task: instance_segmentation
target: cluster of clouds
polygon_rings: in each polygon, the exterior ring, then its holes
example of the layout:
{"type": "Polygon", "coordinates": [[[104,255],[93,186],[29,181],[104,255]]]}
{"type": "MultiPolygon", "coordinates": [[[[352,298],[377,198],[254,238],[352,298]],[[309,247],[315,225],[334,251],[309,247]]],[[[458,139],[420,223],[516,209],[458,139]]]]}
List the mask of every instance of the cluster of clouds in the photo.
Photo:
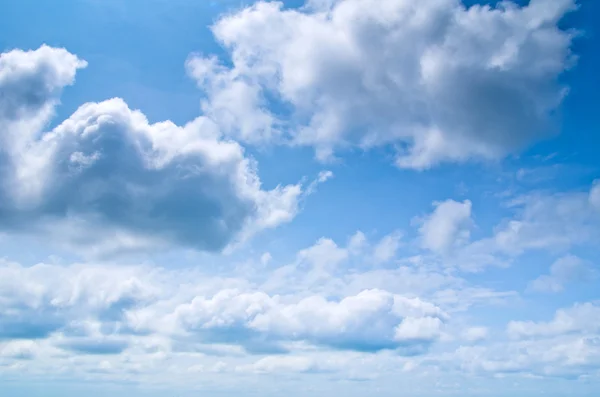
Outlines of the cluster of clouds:
{"type": "Polygon", "coordinates": [[[600,371],[600,322],[598,321],[600,308],[599,302],[586,302],[557,310],[553,319],[547,322],[521,321],[510,321],[505,329],[508,340],[487,345],[469,346],[462,346],[451,356],[444,358],[452,360],[465,371],[479,374],[492,373],[503,375],[519,373],[533,376],[556,377],[570,379],[584,379],[598,375],[600,371]]]}
{"type": "Polygon", "coordinates": [[[595,273],[582,259],[569,254],[570,250],[578,247],[595,246],[599,243],[600,229],[600,207],[596,203],[599,190],[598,181],[594,181],[587,191],[550,192],[531,191],[523,195],[514,196],[504,202],[505,206],[511,211],[512,215],[504,219],[493,228],[492,234],[478,239],[471,239],[471,232],[476,226],[476,220],[472,211],[472,203],[468,200],[461,202],[450,199],[442,202],[435,202],[433,213],[414,219],[419,228],[419,238],[421,247],[464,270],[471,271],[479,271],[490,265],[499,266],[507,266],[516,258],[530,251],[539,252],[546,251],[564,255],[552,265],[549,274],[531,283],[532,290],[561,291],[565,282],[591,279],[595,277],[595,273]]]}
{"type": "MultiPolygon", "coordinates": [[[[71,365],[75,356],[85,361],[88,374],[147,376],[170,359],[179,371],[209,373],[345,373],[364,357],[394,357],[392,365],[401,365],[407,373],[422,368],[491,375],[514,374],[563,377],[594,373],[600,366],[597,344],[599,309],[597,302],[585,302],[560,310],[548,322],[508,321],[505,330],[470,323],[471,308],[503,307],[519,298],[518,292],[495,290],[472,284],[456,272],[453,261],[469,253],[469,247],[497,240],[496,235],[471,242],[469,232],[475,225],[471,202],[434,202],[431,213],[416,219],[413,239],[398,230],[375,240],[359,231],[349,237],[343,246],[328,238],[320,238],[312,246],[299,250],[291,262],[283,265],[266,252],[243,266],[231,266],[229,273],[212,273],[199,269],[167,269],[158,267],[102,264],[40,264],[28,267],[3,260],[0,270],[0,365],[7,367],[19,363],[33,367],[47,365],[71,365]],[[406,257],[402,245],[422,250],[420,255],[406,257]],[[247,266],[264,270],[245,275],[247,266]]],[[[575,255],[564,255],[548,266],[548,274],[530,281],[530,290],[558,293],[570,283],[593,280],[593,266],[575,255]]],[[[589,191],[560,196],[568,204],[573,200],[590,206],[596,185],[589,191]]],[[[521,219],[527,211],[517,211],[514,219],[521,219]]],[[[524,251],[540,248],[526,245],[524,251]]]]}
{"type": "MultiPolygon", "coordinates": [[[[102,264],[40,264],[29,266],[3,261],[0,267],[0,367],[8,371],[25,369],[44,375],[75,371],[81,375],[111,379],[143,379],[164,370],[166,375],[189,373],[209,375],[282,373],[287,374],[320,373],[352,378],[359,369],[364,379],[391,371],[395,367],[405,373],[447,371],[483,375],[507,375],[514,374],[571,378],[600,371],[598,302],[588,302],[561,309],[548,321],[509,321],[505,330],[474,324],[469,309],[474,306],[498,311],[519,296],[513,292],[490,290],[473,284],[464,279],[411,257],[394,256],[395,266],[380,266],[376,260],[377,247],[390,236],[371,243],[357,232],[343,248],[328,239],[321,239],[312,246],[299,251],[291,264],[283,266],[274,263],[254,279],[241,276],[233,269],[231,274],[211,274],[200,269],[167,269],[158,267],[102,264]],[[288,288],[290,280],[299,284],[301,292],[288,288]],[[330,277],[314,278],[314,272],[326,273],[330,277]],[[327,267],[330,260],[346,266],[327,267]],[[357,243],[363,254],[355,253],[357,243]]],[[[263,258],[255,258],[256,267],[263,258]]]]}
{"type": "MultiPolygon", "coordinates": [[[[99,264],[72,265],[42,264],[27,267],[5,261],[0,265],[0,339],[34,340],[58,337],[62,345],[87,353],[102,352],[103,346],[107,353],[117,353],[127,348],[126,340],[133,336],[160,335],[178,343],[238,345],[250,351],[269,350],[286,352],[291,341],[335,349],[374,352],[387,349],[413,348],[419,352],[439,338],[448,314],[436,305],[413,296],[406,296],[375,288],[347,294],[339,298],[328,298],[310,291],[305,295],[268,292],[277,288],[267,280],[257,284],[243,279],[232,279],[188,273],[184,270],[168,270],[154,267],[99,264]],[[98,339],[100,344],[84,343],[98,339]]],[[[318,251],[322,241],[298,254],[299,259],[305,256],[307,250],[318,251]]],[[[328,258],[325,252],[322,261],[328,258]]]]}
{"type": "Polygon", "coordinates": [[[40,264],[28,267],[4,261],[0,266],[0,367],[8,370],[18,364],[47,374],[58,374],[60,368],[72,366],[77,359],[85,361],[87,375],[92,375],[102,366],[101,374],[119,376],[134,371],[137,364],[167,358],[187,371],[200,370],[206,372],[214,370],[209,364],[217,359],[230,363],[239,361],[239,371],[263,372],[273,356],[297,366],[303,352],[329,352],[336,354],[376,354],[383,351],[391,351],[400,358],[425,354],[442,336],[450,315],[435,304],[417,297],[378,289],[363,289],[360,293],[346,295],[342,298],[326,297],[310,290],[304,297],[296,294],[280,295],[269,291],[268,287],[240,278],[212,276],[183,269],[163,269],[154,267],[99,264],[74,265],[40,264]],[[259,367],[251,365],[255,356],[259,367]]]}
{"type": "MultiPolygon", "coordinates": [[[[413,1],[403,0],[344,0],[308,3],[300,9],[288,9],[278,2],[260,2],[220,18],[211,29],[231,58],[230,68],[214,57],[191,55],[185,66],[204,91],[203,115],[181,126],[168,121],[151,124],[141,111],[132,109],[120,98],[84,104],[65,120],[47,131],[64,88],[74,83],[76,74],[88,63],[65,50],[44,46],[32,51],[12,50],[0,55],[0,172],[0,217],[4,229],[50,234],[69,248],[92,255],[180,246],[209,251],[219,251],[264,229],[275,227],[294,218],[304,197],[315,190],[300,183],[263,190],[255,162],[239,143],[313,145],[320,160],[331,158],[341,148],[394,145],[399,167],[427,168],[442,162],[498,158],[554,133],[547,124],[566,91],[557,81],[574,60],[570,52],[573,34],[558,27],[563,15],[577,7],[573,0],[548,1],[536,0],[523,7],[505,1],[494,7],[478,5],[467,7],[457,0],[413,1]]],[[[428,220],[438,237],[423,224],[424,248],[448,252],[454,232],[468,240],[469,203],[465,201],[455,216],[462,218],[443,225],[428,220]]],[[[450,202],[437,210],[454,212],[450,202]]]]}
{"type": "Polygon", "coordinates": [[[250,144],[281,143],[314,147],[318,160],[329,160],[341,150],[356,147],[364,149],[390,144],[397,148],[396,165],[405,168],[425,169],[444,162],[462,162],[471,159],[498,159],[558,132],[551,122],[567,90],[558,80],[574,63],[571,47],[575,33],[561,29],[559,23],[563,16],[577,7],[574,0],[534,0],[522,7],[512,2],[500,2],[495,6],[477,4],[466,7],[461,0],[333,0],[308,2],[303,8],[287,8],[280,2],[257,1],[254,5],[226,15],[217,21],[212,28],[215,37],[228,53],[232,66],[228,67],[213,56],[194,55],[187,61],[188,70],[207,94],[202,109],[230,135],[250,144]]]}
{"type": "MultiPolygon", "coordinates": [[[[256,163],[242,145],[312,146],[319,160],[330,160],[346,149],[388,146],[395,150],[397,167],[424,169],[446,162],[498,159],[558,132],[550,127],[567,89],[558,80],[575,61],[570,49],[575,33],[559,28],[561,17],[577,7],[574,0],[532,0],[522,7],[510,2],[466,7],[460,0],[313,0],[294,10],[265,0],[220,18],[211,29],[232,61],[227,63],[211,56],[191,55],[185,66],[205,94],[201,116],[181,126],[169,121],[154,123],[119,98],[82,105],[65,120],[53,121],[63,91],[88,64],[65,49],[43,46],[35,50],[12,50],[0,54],[0,232],[41,234],[70,249],[103,259],[117,253],[179,247],[218,253],[262,231],[293,220],[304,199],[334,174],[324,170],[312,183],[263,188],[256,163]]],[[[597,180],[585,191],[558,193],[534,192],[511,199],[506,208],[514,214],[497,225],[488,236],[474,238],[477,224],[472,200],[434,202],[430,213],[414,218],[415,236],[397,230],[376,240],[359,231],[342,246],[327,237],[298,252],[290,263],[281,266],[268,252],[249,265],[264,270],[259,274],[208,274],[195,270],[107,264],[38,264],[31,267],[0,260],[0,369],[36,368],[46,374],[75,370],[103,377],[166,373],[328,373],[358,365],[360,375],[347,373],[347,379],[365,380],[374,356],[408,373],[419,366],[480,374],[579,377],[583,374],[600,374],[600,305],[587,301],[559,310],[549,321],[508,321],[504,331],[469,322],[468,309],[505,303],[518,296],[516,291],[501,291],[475,285],[460,276],[463,271],[481,271],[487,266],[507,266],[527,252],[545,250],[555,257],[546,274],[529,282],[528,291],[559,293],[576,282],[596,280],[597,274],[590,262],[569,252],[576,247],[598,247],[600,235],[600,184],[597,180]],[[399,255],[403,246],[414,256],[399,255]]]]}

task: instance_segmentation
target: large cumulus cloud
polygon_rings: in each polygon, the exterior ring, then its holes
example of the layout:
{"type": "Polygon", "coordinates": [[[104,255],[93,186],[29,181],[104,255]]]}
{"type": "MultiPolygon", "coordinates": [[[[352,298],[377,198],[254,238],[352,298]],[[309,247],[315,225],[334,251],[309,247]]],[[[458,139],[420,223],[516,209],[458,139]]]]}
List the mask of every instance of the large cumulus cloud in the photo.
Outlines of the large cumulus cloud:
{"type": "Polygon", "coordinates": [[[143,113],[130,109],[124,101],[117,98],[98,103],[87,103],[52,130],[46,131],[63,88],[73,83],[77,69],[85,67],[87,63],[65,50],[44,46],[34,51],[13,50],[0,56],[0,221],[3,229],[50,232],[55,237],[74,246],[87,246],[87,253],[101,253],[124,249],[130,250],[176,244],[203,250],[218,250],[261,229],[273,227],[294,217],[302,191],[301,185],[278,187],[269,191],[263,190],[253,162],[237,142],[223,138],[217,125],[206,117],[200,117],[183,126],[167,121],[151,125],[143,113]]]}
{"type": "Polygon", "coordinates": [[[402,167],[423,169],[445,161],[464,161],[470,159],[496,159],[556,132],[550,122],[566,91],[558,82],[559,75],[571,66],[573,59],[570,50],[573,34],[560,28],[558,23],[565,13],[575,8],[575,0],[533,0],[525,7],[506,1],[493,6],[475,5],[468,7],[458,0],[332,0],[307,3],[302,9],[286,9],[281,2],[260,2],[222,18],[213,27],[214,34],[231,55],[232,67],[225,67],[213,57],[195,56],[188,61],[189,70],[209,95],[202,108],[229,133],[250,142],[280,141],[315,147],[318,158],[327,159],[340,149],[359,146],[364,148],[392,144],[398,149],[397,164],[402,167]],[[268,109],[277,102],[277,113],[268,109]]]}

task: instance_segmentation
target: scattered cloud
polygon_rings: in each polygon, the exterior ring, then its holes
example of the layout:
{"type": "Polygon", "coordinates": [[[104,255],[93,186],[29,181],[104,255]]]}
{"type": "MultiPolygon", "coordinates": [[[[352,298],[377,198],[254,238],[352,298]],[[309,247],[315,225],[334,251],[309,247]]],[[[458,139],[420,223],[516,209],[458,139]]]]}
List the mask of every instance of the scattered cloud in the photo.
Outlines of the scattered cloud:
{"type": "Polygon", "coordinates": [[[490,330],[486,327],[469,327],[471,328],[467,328],[464,332],[463,337],[466,341],[473,342],[479,342],[484,340],[488,337],[489,331],[490,330]]]}
{"type": "Polygon", "coordinates": [[[600,330],[600,305],[589,302],[587,303],[576,304],[572,307],[567,309],[559,309],[556,313],[553,320],[548,322],[518,321],[513,321],[508,324],[507,331],[511,338],[527,338],[544,337],[569,334],[571,333],[588,334],[597,334],[600,330]]]}
{"type": "Polygon", "coordinates": [[[419,230],[422,238],[422,246],[435,252],[442,253],[449,253],[454,247],[463,245],[469,241],[470,233],[470,229],[473,224],[471,213],[472,205],[470,201],[466,199],[463,203],[452,200],[448,200],[443,202],[434,203],[435,209],[433,213],[424,219],[419,230]]]}
{"type": "Polygon", "coordinates": [[[551,265],[549,274],[541,276],[530,282],[528,288],[534,291],[543,292],[560,292],[565,289],[565,285],[571,282],[578,282],[587,281],[593,279],[596,275],[592,268],[584,261],[578,257],[572,255],[568,255],[558,259],[551,265]]]}

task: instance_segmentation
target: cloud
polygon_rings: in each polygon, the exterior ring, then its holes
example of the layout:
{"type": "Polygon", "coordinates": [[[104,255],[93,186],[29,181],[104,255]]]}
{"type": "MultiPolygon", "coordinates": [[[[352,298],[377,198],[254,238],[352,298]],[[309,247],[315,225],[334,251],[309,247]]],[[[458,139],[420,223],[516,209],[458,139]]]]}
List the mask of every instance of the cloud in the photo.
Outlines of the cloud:
{"type": "Polygon", "coordinates": [[[488,336],[490,330],[486,327],[472,327],[467,329],[466,329],[463,334],[463,338],[468,341],[471,342],[477,342],[485,340],[488,336]]]}
{"type": "Polygon", "coordinates": [[[190,302],[179,305],[165,321],[175,324],[174,330],[197,335],[208,342],[227,343],[238,342],[251,349],[253,344],[260,343],[266,347],[288,341],[302,341],[335,349],[371,352],[388,349],[425,348],[437,339],[445,314],[436,306],[418,299],[410,299],[379,290],[366,290],[354,296],[348,296],[339,301],[328,300],[315,294],[295,302],[285,302],[283,297],[271,296],[261,292],[251,292],[245,293],[233,290],[224,290],[211,297],[198,296],[190,302]]]}
{"type": "Polygon", "coordinates": [[[415,297],[407,297],[377,289],[367,290],[338,299],[330,298],[311,292],[306,296],[269,294],[251,286],[241,289],[232,289],[216,279],[197,276],[191,279],[189,274],[137,266],[87,265],[62,266],[41,264],[30,267],[9,263],[1,263],[0,271],[0,340],[33,340],[48,341],[54,348],[84,355],[114,355],[157,338],[168,341],[169,349],[185,352],[202,351],[202,346],[239,346],[250,354],[289,352],[295,342],[337,350],[368,352],[395,350],[400,354],[421,354],[437,340],[448,315],[434,304],[415,297]]]}
{"type": "MultiPolygon", "coordinates": [[[[47,121],[39,117],[49,117],[53,106],[57,104],[60,95],[64,87],[73,84],[77,70],[87,67],[87,63],[64,49],[51,48],[45,45],[34,51],[15,50],[0,54],[0,84],[3,94],[0,98],[0,125],[3,130],[7,130],[11,124],[16,126],[30,123],[36,127],[43,127],[37,123],[47,121]],[[28,120],[20,120],[24,118],[28,120]]],[[[0,138],[4,142],[9,135],[14,139],[18,139],[17,132],[5,131],[0,138]]],[[[28,131],[33,134],[38,131],[28,131]]]]}
{"type": "Polygon", "coordinates": [[[541,276],[530,282],[528,288],[535,291],[544,292],[559,292],[563,291],[566,283],[581,281],[586,281],[595,277],[595,272],[589,267],[585,261],[573,255],[569,255],[560,258],[553,263],[550,268],[550,274],[541,276]]]}
{"type": "Polygon", "coordinates": [[[426,217],[423,221],[419,231],[421,235],[423,247],[439,253],[447,253],[457,246],[468,242],[472,225],[471,211],[472,205],[470,201],[466,200],[462,203],[452,200],[448,200],[443,202],[434,203],[435,209],[432,214],[426,217]]]}
{"type": "Polygon", "coordinates": [[[374,247],[373,256],[376,263],[380,263],[387,262],[395,256],[398,249],[400,245],[400,241],[402,237],[401,233],[393,233],[382,238],[380,242],[374,247]]]}
{"type": "Polygon", "coordinates": [[[269,356],[259,360],[252,364],[238,367],[238,371],[245,372],[250,372],[260,374],[287,373],[309,373],[322,372],[323,370],[312,358],[298,356],[294,357],[286,356],[269,356]]]}
{"type": "Polygon", "coordinates": [[[528,250],[537,250],[546,249],[557,252],[566,251],[573,246],[584,245],[597,242],[600,235],[600,213],[591,204],[594,193],[594,185],[589,192],[580,192],[576,191],[555,193],[545,193],[535,192],[516,198],[509,203],[509,207],[517,213],[515,217],[504,222],[497,227],[493,238],[496,249],[505,253],[513,255],[518,255],[528,250]]]}
{"type": "Polygon", "coordinates": [[[558,338],[511,342],[497,343],[487,346],[462,346],[456,350],[454,354],[447,357],[446,367],[456,367],[466,373],[478,375],[489,375],[497,377],[512,375],[540,378],[560,378],[574,380],[578,379],[582,380],[588,377],[594,377],[600,367],[600,350],[597,338],[583,337],[565,337],[558,338]]]}
{"type": "Polygon", "coordinates": [[[21,360],[29,360],[35,358],[35,353],[37,346],[35,342],[30,340],[14,340],[4,343],[0,343],[0,358],[16,359],[21,360]]]}
{"type": "Polygon", "coordinates": [[[223,17],[213,25],[213,33],[230,55],[232,66],[227,68],[214,57],[192,56],[188,61],[188,71],[208,94],[202,108],[230,135],[250,143],[280,142],[314,147],[318,158],[325,161],[343,148],[393,145],[398,148],[396,164],[400,167],[422,169],[444,162],[466,161],[472,159],[497,159],[557,132],[552,126],[552,117],[567,91],[558,81],[561,74],[573,64],[570,49],[574,33],[560,29],[558,23],[566,13],[576,8],[575,0],[536,0],[524,6],[502,1],[497,6],[481,5],[466,6],[458,0],[427,1],[391,0],[336,0],[332,1],[310,1],[301,9],[285,8],[282,2],[261,2],[223,17]]]}
{"type": "MultiPolygon", "coordinates": [[[[569,250],[575,247],[595,247],[600,241],[600,212],[592,204],[596,186],[594,183],[588,191],[570,191],[558,192],[534,191],[506,200],[502,205],[513,214],[501,220],[493,229],[489,236],[470,242],[470,231],[473,226],[470,201],[466,200],[462,203],[449,200],[437,204],[433,213],[423,219],[416,219],[422,223],[419,229],[421,246],[443,255],[443,261],[450,267],[457,267],[466,271],[480,271],[488,266],[507,267],[517,258],[528,252],[548,251],[553,254],[568,255],[569,250]]],[[[561,276],[544,276],[534,283],[541,289],[543,284],[552,289],[558,288],[556,277],[565,278],[568,264],[557,264],[556,270],[561,276]],[[549,287],[549,283],[555,283],[554,287],[549,287]]],[[[571,276],[579,279],[593,277],[593,272],[571,276]]],[[[576,273],[574,265],[572,271],[576,273]]]]}
{"type": "MultiPolygon", "coordinates": [[[[219,128],[208,118],[200,117],[180,127],[169,121],[151,124],[141,111],[130,109],[124,101],[117,98],[98,103],[87,103],[52,130],[44,131],[51,118],[62,88],[73,83],[77,70],[87,64],[65,50],[44,46],[34,51],[14,50],[3,54],[0,63],[0,90],[4,93],[0,102],[0,177],[0,220],[5,230],[44,233],[72,247],[84,247],[87,253],[109,253],[121,250],[145,250],[172,245],[177,245],[215,252],[235,241],[291,220],[298,212],[298,202],[306,195],[300,184],[277,187],[268,191],[262,189],[255,162],[246,156],[238,143],[222,137],[219,128]]],[[[331,174],[322,174],[318,182],[324,182],[331,174]]]]}
{"type": "MultiPolygon", "coordinates": [[[[120,320],[125,310],[141,302],[147,302],[158,293],[157,285],[141,280],[152,280],[152,271],[144,276],[142,268],[87,266],[75,266],[65,267],[41,264],[30,267],[23,267],[17,264],[2,262],[0,268],[0,339],[44,339],[57,332],[67,331],[77,325],[74,320],[80,321],[91,317],[110,323],[120,320]]],[[[87,333],[84,326],[82,332],[87,333]]]]}
{"type": "Polygon", "coordinates": [[[588,302],[586,303],[576,304],[570,308],[557,310],[553,320],[548,322],[514,321],[510,322],[507,327],[507,331],[510,337],[515,339],[522,338],[548,337],[573,333],[582,334],[597,334],[600,330],[600,307],[595,303],[588,302]]]}
{"type": "Polygon", "coordinates": [[[497,376],[506,375],[514,375],[571,379],[583,379],[596,376],[600,367],[600,340],[597,335],[600,330],[600,308],[596,302],[578,303],[571,307],[557,310],[553,319],[547,322],[521,321],[510,321],[507,326],[507,333],[510,339],[494,341],[485,345],[471,346],[462,346],[441,361],[453,366],[457,364],[460,369],[466,372],[481,375],[485,374],[497,376]]]}

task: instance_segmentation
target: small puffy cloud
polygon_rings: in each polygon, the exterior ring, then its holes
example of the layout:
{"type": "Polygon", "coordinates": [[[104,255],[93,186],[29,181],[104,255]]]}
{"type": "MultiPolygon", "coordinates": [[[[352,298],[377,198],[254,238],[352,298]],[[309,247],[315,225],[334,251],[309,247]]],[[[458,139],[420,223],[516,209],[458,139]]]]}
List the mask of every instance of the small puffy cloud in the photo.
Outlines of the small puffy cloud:
{"type": "Polygon", "coordinates": [[[486,327],[470,327],[465,330],[463,334],[463,339],[464,339],[469,342],[478,342],[484,340],[488,337],[489,331],[490,330],[486,327]]]}
{"type": "Polygon", "coordinates": [[[548,337],[572,333],[581,334],[597,334],[600,330],[600,307],[597,303],[589,303],[575,304],[573,307],[565,309],[559,309],[556,313],[553,320],[546,322],[518,321],[513,321],[508,324],[507,331],[510,337],[517,339],[522,338],[527,338],[548,337]]]}
{"type": "Polygon", "coordinates": [[[338,246],[333,240],[326,238],[321,238],[311,247],[302,250],[297,254],[298,262],[304,262],[317,269],[333,269],[348,258],[349,254],[347,250],[338,246]]]}
{"type": "Polygon", "coordinates": [[[423,221],[419,231],[421,235],[421,242],[423,247],[438,253],[448,253],[455,247],[468,242],[472,225],[471,211],[472,205],[470,201],[466,199],[463,203],[452,200],[448,200],[443,202],[434,203],[435,207],[433,213],[426,217],[423,221]]]}
{"type": "Polygon", "coordinates": [[[511,2],[499,2],[496,6],[478,5],[466,6],[458,0],[310,0],[302,8],[286,8],[282,2],[261,1],[219,19],[213,27],[215,37],[229,53],[233,66],[225,67],[213,57],[191,56],[187,69],[208,95],[202,107],[228,134],[251,143],[283,142],[314,147],[318,158],[328,160],[339,150],[350,147],[369,147],[393,144],[401,147],[396,162],[399,167],[423,169],[443,162],[476,159],[496,159],[553,134],[552,115],[563,99],[566,89],[559,82],[560,75],[573,64],[571,46],[574,33],[561,29],[558,23],[565,14],[576,7],[576,0],[537,0],[521,6],[511,2]],[[284,112],[274,113],[268,109],[273,103],[284,112]]]}
{"type": "Polygon", "coordinates": [[[350,252],[354,254],[360,253],[365,247],[368,243],[367,238],[363,232],[359,231],[358,231],[353,235],[351,236],[348,243],[348,247],[347,247],[350,252]]]}
{"type": "MultiPolygon", "coordinates": [[[[44,45],[35,51],[23,51],[19,49],[0,54],[0,89],[2,93],[0,100],[0,129],[5,130],[11,125],[16,126],[29,124],[35,127],[41,128],[40,123],[44,123],[52,110],[52,106],[56,104],[64,87],[73,84],[77,70],[86,67],[87,63],[64,49],[58,49],[44,45]]],[[[8,135],[14,135],[25,132],[34,133],[38,131],[3,131],[0,137],[0,141],[4,142],[8,135]]]]}
{"type": "Polygon", "coordinates": [[[563,291],[567,283],[579,281],[586,281],[595,278],[596,274],[588,265],[584,260],[572,255],[568,255],[557,260],[551,265],[549,274],[541,276],[531,282],[528,287],[529,289],[540,292],[559,292],[563,291]]]}
{"type": "MultiPolygon", "coordinates": [[[[47,233],[63,243],[76,247],[85,246],[88,253],[148,249],[172,245],[180,245],[213,252],[263,229],[274,227],[293,218],[298,210],[298,203],[305,193],[300,185],[279,186],[268,191],[262,189],[254,161],[245,156],[243,148],[236,142],[223,138],[217,125],[207,117],[200,117],[180,127],[169,121],[151,124],[141,111],[130,109],[124,101],[117,98],[98,103],[86,103],[51,131],[45,131],[63,87],[73,83],[77,70],[87,64],[65,50],[45,46],[33,51],[16,50],[1,54],[0,62],[0,90],[3,94],[0,100],[0,216],[2,227],[13,231],[47,233]]],[[[325,181],[331,175],[323,173],[317,182],[325,181]]]]}
{"type": "Polygon", "coordinates": [[[265,266],[269,264],[269,261],[270,263],[272,259],[272,255],[268,252],[266,252],[261,255],[260,261],[263,266],[265,266]]]}
{"type": "Polygon", "coordinates": [[[375,246],[373,250],[373,255],[375,262],[380,263],[387,262],[395,256],[397,251],[400,246],[400,241],[403,236],[399,233],[393,233],[382,238],[375,246]]]}

